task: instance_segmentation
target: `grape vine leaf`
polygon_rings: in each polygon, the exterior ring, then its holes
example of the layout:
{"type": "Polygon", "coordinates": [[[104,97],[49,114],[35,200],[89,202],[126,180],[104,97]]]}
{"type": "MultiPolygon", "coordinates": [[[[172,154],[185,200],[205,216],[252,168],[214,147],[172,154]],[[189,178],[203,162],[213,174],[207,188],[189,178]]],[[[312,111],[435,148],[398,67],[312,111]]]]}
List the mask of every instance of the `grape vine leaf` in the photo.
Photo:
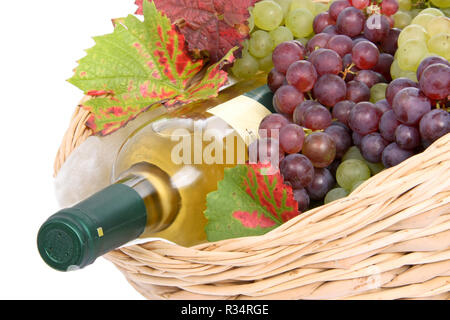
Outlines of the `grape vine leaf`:
{"type": "Polygon", "coordinates": [[[68,81],[92,97],[81,106],[92,113],[86,124],[95,134],[106,135],[112,133],[122,127],[152,106],[162,103],[169,106],[217,96],[219,89],[227,80],[227,73],[219,69],[222,65],[233,60],[233,49],[222,60],[212,66],[203,74],[205,62],[199,59],[194,61],[189,55],[185,46],[184,36],[180,33],[167,17],[159,12],[153,3],[146,1],[143,5],[144,22],[132,15],[115,21],[116,25],[113,33],[94,38],[96,45],[87,51],[87,55],[81,59],[73,77],[68,81]],[[200,74],[204,75],[198,82],[192,83],[193,77],[200,74]]]}
{"type": "Polygon", "coordinates": [[[218,183],[218,190],[208,194],[205,215],[208,220],[205,230],[209,241],[216,241],[231,238],[262,235],[286,222],[299,214],[298,205],[294,198],[292,188],[283,183],[283,179],[279,171],[274,174],[267,174],[270,164],[258,164],[239,165],[232,168],[225,169],[224,179],[218,183]]]}
{"type": "MultiPolygon", "coordinates": [[[[157,8],[166,14],[174,22],[176,22],[180,30],[185,36],[190,51],[196,56],[200,56],[203,51],[208,52],[212,62],[218,61],[233,47],[240,47],[243,40],[247,38],[249,34],[249,30],[247,21],[250,15],[248,8],[253,6],[257,0],[153,0],[157,8]]],[[[141,15],[143,4],[146,0],[136,0],[138,7],[137,13],[141,15]]]]}

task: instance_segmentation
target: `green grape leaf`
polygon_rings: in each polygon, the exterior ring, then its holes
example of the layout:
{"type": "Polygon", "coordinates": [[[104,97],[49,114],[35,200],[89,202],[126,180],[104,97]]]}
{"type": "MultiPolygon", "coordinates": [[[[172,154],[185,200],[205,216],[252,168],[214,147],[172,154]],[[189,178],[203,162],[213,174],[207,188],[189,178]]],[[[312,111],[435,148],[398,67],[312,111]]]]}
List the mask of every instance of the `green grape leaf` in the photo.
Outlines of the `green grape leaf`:
{"type": "Polygon", "coordinates": [[[279,171],[273,172],[269,164],[253,164],[239,165],[232,168],[225,169],[224,179],[218,183],[218,190],[207,195],[207,208],[204,212],[208,222],[205,230],[209,241],[216,241],[231,238],[262,235],[286,222],[299,214],[298,205],[294,198],[292,188],[283,183],[283,179],[279,171]]]}
{"type": "Polygon", "coordinates": [[[93,130],[94,134],[105,135],[109,134],[124,126],[140,114],[153,106],[161,103],[170,106],[182,104],[193,101],[217,96],[219,89],[227,80],[227,73],[219,69],[222,64],[233,61],[232,51],[215,65],[211,66],[200,81],[195,82],[191,80],[204,69],[204,60],[194,60],[188,55],[184,37],[176,28],[167,17],[158,11],[152,2],[144,1],[143,6],[144,22],[132,15],[115,20],[115,28],[113,33],[94,38],[96,45],[87,50],[87,55],[81,59],[73,77],[68,81],[93,97],[81,106],[92,113],[86,124],[93,130]]]}

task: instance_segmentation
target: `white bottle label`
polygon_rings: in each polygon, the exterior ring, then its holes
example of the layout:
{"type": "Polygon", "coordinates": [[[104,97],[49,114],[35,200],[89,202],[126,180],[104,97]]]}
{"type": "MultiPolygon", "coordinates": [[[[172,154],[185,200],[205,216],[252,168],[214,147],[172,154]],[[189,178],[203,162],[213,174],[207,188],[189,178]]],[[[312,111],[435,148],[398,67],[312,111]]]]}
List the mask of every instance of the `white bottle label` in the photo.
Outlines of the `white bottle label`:
{"type": "Polygon", "coordinates": [[[271,113],[267,108],[257,101],[246,96],[241,95],[237,97],[208,110],[208,112],[220,118],[229,124],[239,134],[246,144],[248,144],[255,140],[258,136],[258,129],[262,119],[271,113]]]}

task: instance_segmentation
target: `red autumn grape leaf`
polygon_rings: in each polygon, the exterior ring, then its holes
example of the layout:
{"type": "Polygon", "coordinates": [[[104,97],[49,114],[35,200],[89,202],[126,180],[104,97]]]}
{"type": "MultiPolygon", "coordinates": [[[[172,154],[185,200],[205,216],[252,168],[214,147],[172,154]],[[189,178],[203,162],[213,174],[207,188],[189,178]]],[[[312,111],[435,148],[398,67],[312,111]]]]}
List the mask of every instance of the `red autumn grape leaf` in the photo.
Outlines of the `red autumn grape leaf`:
{"type": "MultiPolygon", "coordinates": [[[[157,8],[166,14],[170,18],[172,22],[176,23],[185,37],[190,51],[197,55],[202,51],[207,51],[212,62],[217,62],[231,49],[235,47],[240,47],[242,41],[248,37],[249,31],[247,20],[250,16],[248,8],[254,5],[257,0],[153,0],[157,8]]],[[[136,3],[139,7],[137,11],[138,14],[142,13],[142,5],[144,0],[137,0],[136,3]]]]}
{"type": "Polygon", "coordinates": [[[218,183],[218,190],[208,194],[205,215],[208,220],[206,231],[209,241],[216,241],[231,238],[261,235],[281,225],[299,214],[298,205],[294,198],[292,188],[283,183],[283,179],[279,171],[269,170],[270,164],[255,164],[239,165],[233,168],[225,169],[224,179],[218,183]]]}
{"type": "Polygon", "coordinates": [[[168,106],[177,105],[217,96],[219,89],[227,79],[227,74],[219,68],[224,63],[232,61],[233,50],[215,65],[208,68],[206,73],[203,59],[193,60],[189,55],[185,46],[185,40],[183,34],[179,33],[176,28],[167,17],[157,10],[153,3],[146,1],[143,6],[144,22],[140,21],[137,17],[130,15],[126,18],[115,20],[115,29],[113,33],[94,38],[96,45],[87,51],[87,55],[81,59],[73,77],[68,81],[78,87],[93,98],[84,103],[82,107],[91,112],[91,116],[85,124],[93,130],[94,134],[107,135],[119,129],[151,107],[162,103],[168,106]],[[196,82],[191,79],[201,77],[196,82]]]}

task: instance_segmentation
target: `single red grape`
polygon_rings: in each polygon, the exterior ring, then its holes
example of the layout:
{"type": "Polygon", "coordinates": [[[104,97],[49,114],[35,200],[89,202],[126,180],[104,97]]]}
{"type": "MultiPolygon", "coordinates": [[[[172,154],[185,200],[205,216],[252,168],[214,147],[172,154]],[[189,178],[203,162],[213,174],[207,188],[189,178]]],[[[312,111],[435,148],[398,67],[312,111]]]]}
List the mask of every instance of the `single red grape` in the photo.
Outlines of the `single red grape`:
{"type": "Polygon", "coordinates": [[[346,84],[344,80],[338,76],[333,74],[324,74],[317,80],[313,90],[314,95],[320,103],[328,107],[332,107],[338,102],[344,100],[346,96],[346,84]]]}
{"type": "Polygon", "coordinates": [[[351,53],[353,45],[352,39],[350,37],[343,35],[335,35],[330,38],[326,46],[326,48],[330,49],[336,52],[343,58],[346,54],[351,53]]]}
{"type": "Polygon", "coordinates": [[[328,12],[322,12],[317,15],[314,19],[313,24],[313,29],[315,34],[318,34],[322,32],[327,26],[336,24],[334,20],[333,20],[328,12]]]}
{"type": "Polygon", "coordinates": [[[413,126],[409,126],[402,124],[401,124],[396,128],[395,135],[395,141],[400,148],[405,149],[414,149],[420,146],[421,141],[420,134],[418,128],[417,128],[413,126]]]}
{"type": "Polygon", "coordinates": [[[337,103],[336,104],[333,108],[332,113],[332,117],[338,120],[347,126],[348,126],[348,121],[351,109],[353,108],[355,104],[353,101],[345,100],[337,103]]]}
{"type": "Polygon", "coordinates": [[[386,99],[388,103],[392,106],[395,95],[401,90],[408,87],[418,87],[417,83],[407,78],[397,78],[390,83],[386,89],[386,99]]]}
{"type": "Polygon", "coordinates": [[[369,101],[370,99],[370,90],[367,86],[367,85],[362,82],[353,80],[347,83],[347,92],[346,99],[352,101],[356,103],[363,101],[369,101]]]}
{"type": "Polygon", "coordinates": [[[294,189],[293,191],[294,199],[297,201],[298,205],[298,209],[300,212],[304,212],[307,211],[310,203],[310,199],[306,189],[302,188],[298,189],[294,189]]]}
{"type": "Polygon", "coordinates": [[[327,33],[333,35],[337,35],[339,34],[335,25],[330,25],[326,27],[322,30],[322,33],[327,33]]]}
{"type": "Polygon", "coordinates": [[[295,42],[289,41],[280,44],[275,48],[272,54],[272,59],[275,67],[278,72],[285,74],[289,66],[294,62],[303,59],[305,54],[304,50],[298,45],[295,42]]]}
{"type": "Polygon", "coordinates": [[[361,10],[364,9],[369,6],[370,2],[370,0],[350,0],[350,3],[356,8],[361,10]]]}
{"type": "Polygon", "coordinates": [[[313,87],[318,77],[316,70],[313,65],[309,62],[304,60],[300,60],[293,63],[288,69],[286,75],[286,79],[288,83],[296,88],[301,92],[306,92],[310,91],[313,87]]]}
{"type": "Polygon", "coordinates": [[[278,89],[278,88],[282,86],[285,80],[285,75],[279,72],[274,68],[268,73],[267,83],[269,88],[274,94],[278,89]]]}
{"type": "Polygon", "coordinates": [[[342,59],[335,51],[328,49],[322,49],[313,60],[313,64],[319,76],[326,74],[338,74],[342,71],[343,67],[342,59]]]}
{"type": "Polygon", "coordinates": [[[313,165],[309,159],[305,155],[297,154],[290,154],[285,157],[281,162],[280,166],[280,170],[285,180],[289,182],[294,189],[306,187],[312,183],[314,176],[314,169],[313,165]]]}
{"type": "Polygon", "coordinates": [[[380,42],[389,34],[390,26],[388,19],[384,15],[374,14],[369,17],[366,21],[364,27],[364,35],[369,41],[376,42],[380,42]]]}
{"type": "Polygon", "coordinates": [[[305,127],[312,130],[323,130],[330,126],[332,121],[332,117],[330,111],[326,108],[318,104],[314,104],[306,109],[303,115],[301,123],[305,127]]]}
{"type": "Polygon", "coordinates": [[[379,133],[372,133],[363,137],[361,141],[361,152],[364,158],[369,162],[376,163],[380,162],[382,157],[382,153],[385,147],[390,143],[382,137],[379,133]]]}
{"type": "Polygon", "coordinates": [[[394,14],[398,11],[399,5],[398,1],[396,0],[383,0],[381,3],[381,13],[385,14],[389,16],[393,15],[394,14]]]}
{"type": "MultiPolygon", "coordinates": [[[[365,18],[364,14],[359,10],[353,7],[347,7],[339,13],[336,24],[337,29],[339,33],[352,37],[359,35],[363,31],[365,18]]],[[[332,5],[337,2],[336,0],[332,5]]]]}
{"type": "Polygon", "coordinates": [[[314,100],[305,100],[295,108],[293,115],[293,122],[299,125],[303,126],[303,122],[302,124],[303,119],[303,115],[307,108],[313,105],[320,105],[321,104],[314,100]]]}
{"type": "Polygon", "coordinates": [[[379,73],[372,70],[360,70],[355,77],[354,80],[356,80],[364,83],[370,88],[375,84],[377,83],[384,82],[384,77],[380,74],[379,73]]]}
{"type": "Polygon", "coordinates": [[[316,168],[324,168],[331,164],[334,160],[336,155],[336,145],[333,139],[327,134],[323,132],[314,132],[307,136],[304,142],[302,152],[312,163],[316,168]]]}
{"type": "Polygon", "coordinates": [[[417,88],[412,87],[408,87],[401,90],[395,95],[392,106],[393,110],[399,121],[405,124],[412,125],[417,125],[422,117],[431,110],[431,104],[429,99],[417,88]]]}
{"type": "Polygon", "coordinates": [[[390,142],[396,141],[395,140],[395,132],[396,128],[400,125],[400,123],[397,119],[395,114],[392,110],[388,110],[390,111],[385,112],[382,116],[379,123],[379,129],[380,133],[383,137],[385,139],[390,142]]]}
{"type": "Polygon", "coordinates": [[[429,65],[424,71],[423,70],[419,84],[420,88],[425,95],[429,98],[433,100],[440,100],[448,98],[450,95],[450,68],[448,65],[440,63],[429,65]]]}
{"type": "Polygon", "coordinates": [[[442,109],[434,109],[423,116],[420,122],[420,134],[425,145],[427,146],[446,134],[450,133],[450,114],[446,111],[442,109]]]}
{"type": "Polygon", "coordinates": [[[306,189],[311,199],[316,200],[322,200],[329,191],[333,188],[336,183],[334,178],[328,169],[324,168],[315,168],[314,173],[314,177],[312,182],[306,189]]]}
{"type": "Polygon", "coordinates": [[[382,162],[385,167],[388,168],[395,166],[399,164],[414,155],[414,152],[410,150],[406,150],[402,149],[394,142],[390,144],[383,150],[382,157],[382,162]]]}
{"type": "Polygon", "coordinates": [[[450,66],[450,63],[445,59],[439,56],[429,56],[421,61],[421,63],[420,63],[416,73],[418,81],[419,80],[420,81],[422,73],[428,66],[439,63],[446,64],[444,65],[450,66]]]}
{"type": "Polygon", "coordinates": [[[352,130],[362,135],[366,135],[370,133],[378,131],[378,124],[381,117],[381,113],[377,110],[373,104],[369,102],[360,102],[355,105],[350,112],[349,121],[349,125],[352,130]]]}
{"type": "Polygon", "coordinates": [[[343,126],[332,124],[334,125],[332,125],[325,129],[325,133],[327,133],[334,141],[336,145],[336,158],[342,158],[342,157],[345,153],[352,145],[352,138],[349,132],[343,126]]]}
{"type": "Polygon", "coordinates": [[[377,64],[374,68],[373,66],[373,71],[375,71],[379,73],[389,82],[392,80],[390,70],[392,64],[394,60],[393,56],[387,53],[381,53],[378,60],[377,64]]]}
{"type": "Polygon", "coordinates": [[[280,130],[279,138],[280,146],[283,151],[288,154],[297,153],[301,151],[303,144],[305,136],[303,128],[296,124],[289,124],[285,126],[280,130]]]}
{"type": "Polygon", "coordinates": [[[329,11],[328,11],[331,18],[332,19],[335,21],[337,20],[340,13],[346,8],[351,7],[351,3],[347,0],[339,0],[332,2],[329,8],[329,11]]]}
{"type": "Polygon", "coordinates": [[[391,28],[387,36],[382,40],[381,44],[381,48],[384,52],[389,54],[394,55],[397,50],[398,46],[398,38],[400,34],[401,30],[397,28],[391,28]]]}
{"type": "Polygon", "coordinates": [[[259,136],[262,137],[271,137],[273,132],[274,136],[278,136],[281,128],[289,124],[289,122],[285,117],[280,114],[278,114],[274,113],[267,116],[262,120],[259,126],[259,136]]]}
{"type": "Polygon", "coordinates": [[[306,46],[307,53],[310,54],[314,51],[320,48],[326,48],[328,42],[332,35],[327,33],[319,33],[312,37],[308,42],[306,46]]]}
{"type": "Polygon", "coordinates": [[[383,100],[380,100],[375,103],[375,107],[383,114],[388,111],[393,109],[391,107],[389,104],[386,99],[381,99],[383,100]]]}
{"type": "Polygon", "coordinates": [[[370,69],[376,66],[379,56],[379,51],[377,47],[372,42],[368,41],[361,41],[354,46],[352,50],[352,59],[356,66],[360,69],[370,69]]]}
{"type": "Polygon", "coordinates": [[[290,85],[283,85],[275,92],[274,99],[279,110],[282,114],[292,115],[294,111],[295,107],[304,101],[304,95],[294,87],[290,85]]]}

